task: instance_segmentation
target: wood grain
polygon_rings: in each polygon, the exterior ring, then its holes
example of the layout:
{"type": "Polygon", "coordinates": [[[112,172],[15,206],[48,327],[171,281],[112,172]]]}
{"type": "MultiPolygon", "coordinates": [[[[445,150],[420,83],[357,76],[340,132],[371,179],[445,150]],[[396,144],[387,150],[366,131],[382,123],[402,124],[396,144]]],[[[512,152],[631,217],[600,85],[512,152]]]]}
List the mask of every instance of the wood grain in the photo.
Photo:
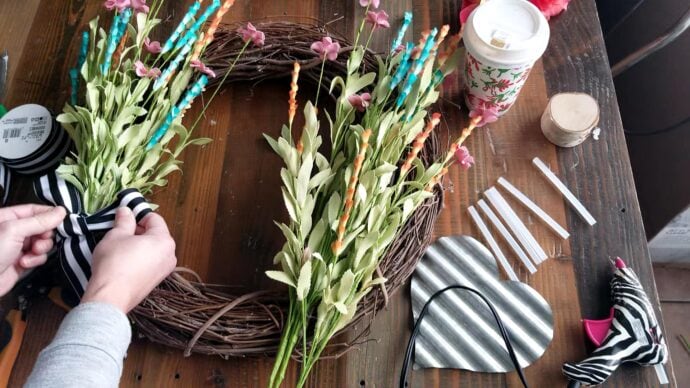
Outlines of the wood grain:
{"type": "MultiPolygon", "coordinates": [[[[572,2],[567,12],[551,21],[552,37],[549,50],[534,69],[516,105],[500,121],[475,133],[467,144],[478,163],[469,171],[452,169],[448,177],[445,207],[436,229],[436,237],[453,234],[478,235],[466,216],[466,206],[475,203],[499,176],[505,176],[571,232],[570,241],[562,241],[515,203],[514,207],[552,259],[542,265],[532,277],[509,255],[518,276],[546,297],[554,312],[555,327],[554,340],[543,357],[527,370],[528,380],[535,387],[565,386],[559,367],[565,361],[577,361],[587,353],[579,321],[581,315],[591,317],[604,316],[610,306],[608,283],[610,276],[609,255],[625,256],[638,273],[658,308],[658,303],[615,96],[593,0],[572,2]],[[549,95],[566,91],[584,91],[597,98],[602,109],[602,141],[588,141],[572,150],[557,149],[541,135],[538,122],[549,95]],[[593,229],[583,224],[529,163],[535,155],[551,165],[600,222],[593,229]]],[[[167,187],[153,195],[177,242],[180,264],[193,269],[208,281],[235,286],[238,292],[275,286],[262,275],[283,242],[271,220],[285,216],[279,193],[279,159],[271,153],[260,136],[264,131],[275,135],[286,118],[288,81],[274,81],[253,85],[237,84],[219,94],[196,130],[196,135],[212,137],[215,142],[203,147],[185,151],[183,173],[173,175],[167,187]]],[[[8,98],[12,105],[33,101],[59,111],[68,93],[67,71],[75,59],[79,32],[91,17],[104,13],[98,0],[63,2],[36,0],[20,5],[0,5],[0,10],[27,16],[27,22],[10,27],[25,39],[14,43],[19,53],[12,58],[23,71],[14,73],[8,98]]],[[[136,339],[129,350],[121,385],[125,387],[257,387],[266,386],[273,359],[226,359],[195,355],[183,359],[182,353],[136,339]]],[[[312,387],[389,387],[396,384],[411,324],[408,288],[396,295],[374,321],[365,344],[338,360],[324,360],[317,365],[308,384],[312,387]]],[[[294,20],[309,16],[329,23],[329,27],[353,37],[363,12],[356,1],[314,0],[239,0],[225,21],[259,20],[265,18],[294,20]]],[[[50,340],[65,312],[46,302],[31,309],[25,341],[11,377],[11,387],[23,384],[40,349],[50,340]]],[[[448,22],[457,31],[458,0],[402,0],[382,2],[395,27],[407,9],[416,15],[407,39],[415,39],[422,30],[448,22]]],[[[516,374],[485,374],[446,370],[413,371],[411,387],[519,387],[516,374]]],[[[449,83],[437,108],[444,115],[441,128],[446,138],[457,136],[465,121],[459,77],[449,83]]],[[[657,386],[651,369],[625,368],[610,379],[606,386],[657,386]]],[[[172,16],[158,32],[163,38],[185,11],[191,0],[167,2],[164,12],[172,16]]],[[[373,48],[387,50],[395,30],[377,31],[372,40],[373,48]]],[[[20,202],[32,199],[25,183],[14,199],[20,202]]],[[[189,125],[200,112],[197,103],[184,118],[189,125]]],[[[293,364],[285,381],[294,381],[297,372],[293,364]]],[[[11,28],[0,20],[0,38],[11,28]]],[[[306,88],[300,91],[302,99],[311,92],[306,88]]]]}

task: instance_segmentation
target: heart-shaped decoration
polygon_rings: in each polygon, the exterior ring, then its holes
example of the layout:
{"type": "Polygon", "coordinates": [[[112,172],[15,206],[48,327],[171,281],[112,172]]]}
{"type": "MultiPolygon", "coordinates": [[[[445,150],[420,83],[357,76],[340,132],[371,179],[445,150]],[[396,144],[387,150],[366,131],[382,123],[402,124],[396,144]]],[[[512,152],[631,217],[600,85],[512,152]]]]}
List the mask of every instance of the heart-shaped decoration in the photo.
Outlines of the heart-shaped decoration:
{"type": "MultiPolygon", "coordinates": [[[[515,281],[504,281],[500,279],[496,260],[485,246],[473,238],[466,236],[441,237],[429,247],[415,270],[411,285],[412,310],[415,321],[424,305],[433,293],[448,286],[458,284],[475,289],[484,295],[495,307],[508,333],[520,366],[524,368],[538,359],[544,352],[553,338],[553,317],[551,308],[543,297],[527,284],[515,281]]],[[[434,300],[423,320],[415,344],[415,366],[423,368],[451,368],[482,372],[508,372],[514,369],[498,327],[487,305],[471,292],[462,290],[451,290],[434,300]]]]}

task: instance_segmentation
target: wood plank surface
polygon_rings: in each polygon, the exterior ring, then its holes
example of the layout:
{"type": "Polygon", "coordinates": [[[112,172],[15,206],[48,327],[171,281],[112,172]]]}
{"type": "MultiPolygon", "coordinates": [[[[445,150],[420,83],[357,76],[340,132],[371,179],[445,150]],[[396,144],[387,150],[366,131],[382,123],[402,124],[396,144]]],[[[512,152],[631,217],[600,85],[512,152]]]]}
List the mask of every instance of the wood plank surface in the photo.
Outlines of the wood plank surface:
{"type": "MultiPolygon", "coordinates": [[[[552,40],[543,60],[537,63],[515,106],[500,121],[476,132],[467,144],[478,163],[467,172],[454,167],[446,180],[446,205],[438,221],[435,236],[466,234],[480,237],[466,215],[466,208],[503,175],[571,231],[571,238],[564,243],[517,205],[513,206],[551,258],[532,277],[509,255],[519,277],[546,297],[554,312],[554,340],[542,358],[525,370],[532,387],[566,386],[560,368],[564,361],[579,361],[587,353],[579,317],[603,317],[610,306],[608,281],[612,272],[607,257],[622,255],[638,273],[656,308],[658,302],[613,86],[593,0],[574,0],[565,14],[551,20],[552,40]],[[569,150],[559,149],[547,142],[539,130],[539,118],[550,95],[565,91],[589,92],[599,101],[602,111],[602,138],[569,150]],[[595,227],[587,227],[529,163],[537,155],[556,171],[599,221],[595,227]]],[[[207,281],[236,286],[238,291],[275,287],[263,274],[283,241],[272,220],[285,217],[279,187],[280,161],[268,148],[260,135],[265,132],[276,135],[286,118],[288,80],[236,85],[224,90],[207,111],[196,135],[213,137],[214,143],[185,151],[183,173],[173,175],[167,187],[153,195],[177,242],[180,265],[194,269],[207,281]]],[[[67,71],[73,64],[79,44],[78,32],[97,14],[106,15],[99,1],[67,1],[37,0],[0,4],[0,20],[25,14],[26,23],[0,21],[0,47],[12,47],[13,66],[7,102],[10,106],[31,102],[40,103],[57,113],[68,95],[67,71]],[[7,35],[9,30],[23,38],[16,41],[7,35]]],[[[137,339],[130,348],[121,383],[122,387],[266,387],[272,358],[232,359],[194,355],[185,359],[180,352],[137,339]]],[[[309,382],[310,387],[388,387],[396,385],[411,325],[409,287],[404,287],[372,323],[367,342],[341,359],[320,361],[309,382]]],[[[317,18],[347,36],[353,36],[363,12],[356,1],[324,0],[238,0],[225,21],[317,18]]],[[[39,351],[51,338],[65,312],[48,303],[39,303],[30,311],[26,336],[9,385],[22,386],[39,351]]],[[[460,0],[382,0],[382,4],[396,27],[405,9],[414,11],[413,37],[428,27],[449,23],[456,32],[460,0]]],[[[487,374],[434,369],[411,372],[411,387],[520,387],[516,374],[487,374]]],[[[447,136],[456,136],[466,121],[467,110],[462,106],[461,79],[450,81],[436,109],[444,114],[440,130],[447,136]]],[[[626,366],[606,383],[612,387],[650,387],[659,385],[652,370],[626,366]]],[[[168,1],[163,12],[171,15],[159,33],[164,37],[192,1],[168,1]]],[[[372,41],[375,49],[386,49],[395,30],[380,31],[372,41]]],[[[20,183],[15,202],[31,201],[27,183],[20,183]]],[[[190,123],[201,110],[198,103],[187,113],[186,122],[190,123]]],[[[285,381],[295,381],[296,369],[292,364],[285,381]]],[[[303,88],[302,99],[310,90],[303,88]]]]}

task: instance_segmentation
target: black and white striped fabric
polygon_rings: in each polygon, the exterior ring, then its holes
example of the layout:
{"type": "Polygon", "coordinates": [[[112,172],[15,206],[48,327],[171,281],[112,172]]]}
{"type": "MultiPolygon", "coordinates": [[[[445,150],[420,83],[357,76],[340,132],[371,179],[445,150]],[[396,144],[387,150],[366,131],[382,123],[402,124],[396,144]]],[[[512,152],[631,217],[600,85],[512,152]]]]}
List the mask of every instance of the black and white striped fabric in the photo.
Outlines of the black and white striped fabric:
{"type": "Polygon", "coordinates": [[[0,190],[2,190],[1,204],[5,205],[9,196],[10,188],[10,184],[11,174],[8,168],[0,162],[0,190]]]}
{"type": "Polygon", "coordinates": [[[617,269],[611,282],[614,313],[613,321],[606,337],[599,348],[594,351],[590,357],[579,363],[564,363],[563,372],[570,380],[590,385],[600,384],[606,380],[621,363],[632,362],[647,366],[667,363],[668,353],[667,346],[650,302],[638,278],[631,268],[626,267],[617,269]]]}
{"type": "MultiPolygon", "coordinates": [[[[441,237],[429,247],[416,269],[412,279],[411,292],[413,314],[416,321],[424,304],[436,291],[455,284],[470,287],[480,292],[493,304],[508,332],[520,366],[525,367],[541,357],[553,338],[553,315],[550,307],[541,295],[529,286],[521,282],[500,280],[496,261],[488,249],[476,240],[467,236],[441,237]]],[[[415,365],[424,368],[452,368],[483,372],[507,372],[515,369],[494,318],[485,304],[475,295],[466,291],[458,290],[448,292],[430,305],[428,313],[422,322],[415,344],[415,365]]]]}
{"type": "Polygon", "coordinates": [[[56,166],[62,160],[69,150],[72,144],[70,136],[57,122],[46,108],[35,104],[26,104],[14,108],[5,114],[0,121],[1,134],[0,155],[0,189],[2,189],[2,206],[6,203],[9,196],[12,174],[20,174],[29,175],[43,173],[56,166]]]}
{"type": "Polygon", "coordinates": [[[54,172],[41,177],[35,182],[34,187],[37,196],[46,203],[56,206],[62,206],[67,209],[68,215],[62,225],[57,228],[57,242],[61,266],[77,295],[82,296],[91,275],[91,268],[92,254],[98,241],[95,233],[102,232],[112,229],[115,216],[115,212],[118,207],[127,206],[132,210],[138,222],[145,216],[152,211],[150,206],[142,195],[135,189],[124,190],[117,195],[118,200],[111,205],[91,215],[84,214],[79,191],[69,183],[59,177],[54,172]]]}

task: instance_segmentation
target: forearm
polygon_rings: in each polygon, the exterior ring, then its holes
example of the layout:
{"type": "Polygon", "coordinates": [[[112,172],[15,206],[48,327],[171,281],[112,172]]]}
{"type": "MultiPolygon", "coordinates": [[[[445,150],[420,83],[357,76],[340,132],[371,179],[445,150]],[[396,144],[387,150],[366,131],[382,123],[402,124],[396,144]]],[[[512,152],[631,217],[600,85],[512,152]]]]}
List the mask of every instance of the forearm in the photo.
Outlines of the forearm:
{"type": "Polygon", "coordinates": [[[86,303],[76,307],[65,318],[52,342],[41,352],[25,387],[105,387],[117,387],[122,373],[123,359],[131,339],[131,328],[126,315],[112,305],[101,303],[86,303]]]}

